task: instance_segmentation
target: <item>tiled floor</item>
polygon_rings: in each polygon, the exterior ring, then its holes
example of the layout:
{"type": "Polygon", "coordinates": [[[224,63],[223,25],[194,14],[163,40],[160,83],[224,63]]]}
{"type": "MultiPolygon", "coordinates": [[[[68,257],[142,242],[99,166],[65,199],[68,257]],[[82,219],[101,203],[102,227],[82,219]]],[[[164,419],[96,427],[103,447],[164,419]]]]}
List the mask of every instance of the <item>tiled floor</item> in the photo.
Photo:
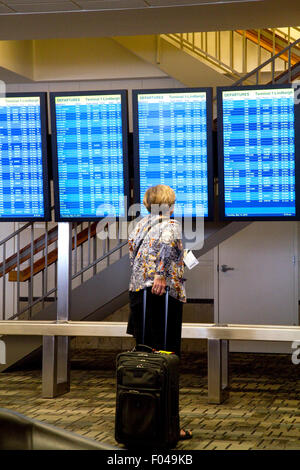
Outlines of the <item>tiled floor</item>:
{"type": "MultiPolygon", "coordinates": [[[[300,449],[300,366],[292,365],[290,356],[278,355],[230,354],[230,372],[231,380],[229,401],[221,405],[207,405],[207,367],[205,354],[185,353],[182,358],[180,392],[181,424],[193,430],[193,440],[178,443],[178,449],[273,449],[300,449]]],[[[26,370],[0,374],[0,407],[12,409],[29,416],[104,442],[116,445],[114,438],[115,382],[114,364],[116,353],[89,350],[73,353],[70,393],[55,399],[41,399],[41,370],[26,370]]]]}

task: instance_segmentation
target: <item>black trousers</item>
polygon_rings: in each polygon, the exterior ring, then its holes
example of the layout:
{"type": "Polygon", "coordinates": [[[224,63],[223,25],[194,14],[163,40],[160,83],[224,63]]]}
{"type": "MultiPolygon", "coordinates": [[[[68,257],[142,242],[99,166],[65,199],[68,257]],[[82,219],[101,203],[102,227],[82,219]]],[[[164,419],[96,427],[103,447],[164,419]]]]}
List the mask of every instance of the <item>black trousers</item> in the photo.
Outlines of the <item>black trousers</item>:
{"type": "MultiPolygon", "coordinates": [[[[147,290],[146,315],[146,323],[144,344],[158,350],[165,349],[164,345],[165,323],[165,295],[159,296],[151,293],[151,286],[147,290]]],[[[168,308],[167,341],[166,350],[174,352],[180,356],[181,342],[182,314],[182,302],[170,296],[169,297],[168,308]]],[[[142,344],[143,324],[143,300],[144,290],[136,292],[129,292],[130,308],[130,313],[127,330],[127,333],[134,336],[137,344],[142,344]]]]}

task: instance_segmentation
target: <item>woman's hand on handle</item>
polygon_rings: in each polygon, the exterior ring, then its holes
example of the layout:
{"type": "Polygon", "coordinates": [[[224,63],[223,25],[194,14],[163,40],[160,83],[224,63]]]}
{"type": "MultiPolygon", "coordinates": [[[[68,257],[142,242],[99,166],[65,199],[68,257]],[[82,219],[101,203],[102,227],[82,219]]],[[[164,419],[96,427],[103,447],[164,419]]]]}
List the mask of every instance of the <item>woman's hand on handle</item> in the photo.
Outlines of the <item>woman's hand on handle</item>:
{"type": "Polygon", "coordinates": [[[152,293],[158,295],[163,295],[166,291],[166,281],[164,277],[155,275],[157,276],[154,277],[154,282],[152,288],[152,293]]]}

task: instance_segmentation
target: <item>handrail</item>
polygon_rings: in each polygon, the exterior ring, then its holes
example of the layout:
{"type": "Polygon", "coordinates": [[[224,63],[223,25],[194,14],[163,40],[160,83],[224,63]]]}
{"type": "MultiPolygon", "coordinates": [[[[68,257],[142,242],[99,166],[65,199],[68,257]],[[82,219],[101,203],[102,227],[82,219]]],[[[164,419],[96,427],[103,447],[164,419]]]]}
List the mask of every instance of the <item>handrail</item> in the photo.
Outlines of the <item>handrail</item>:
{"type": "MultiPolygon", "coordinates": [[[[300,340],[300,326],[276,325],[223,324],[212,323],[182,323],[182,337],[192,339],[213,339],[257,341],[270,341],[291,342],[300,340]]],[[[16,322],[4,321],[0,321],[0,334],[11,335],[66,336],[110,336],[119,337],[126,336],[127,322],[121,322],[83,321],[66,321],[62,322],[52,321],[24,321],[23,320],[16,322]]]]}
{"type": "Polygon", "coordinates": [[[217,64],[224,72],[228,72],[235,75],[240,76],[241,76],[241,73],[240,73],[235,70],[230,66],[226,64],[206,51],[203,50],[194,44],[192,44],[187,40],[183,38],[179,38],[176,34],[177,33],[171,33],[167,34],[163,34],[160,36],[164,37],[165,36],[169,38],[181,46],[181,48],[184,46],[188,49],[196,54],[201,56],[208,61],[216,65],[217,64]]]}
{"type": "MultiPolygon", "coordinates": [[[[260,31],[260,38],[258,38],[257,30],[236,30],[237,34],[243,35],[245,31],[247,39],[248,39],[261,47],[269,52],[273,53],[273,51],[277,51],[281,53],[282,59],[288,63],[288,54],[283,53],[282,49],[279,44],[274,43],[274,50],[273,47],[272,40],[267,37],[265,30],[260,31]]],[[[293,66],[299,61],[299,57],[297,54],[291,53],[291,60],[293,66]]],[[[286,39],[278,37],[281,41],[287,43],[286,39]]],[[[290,43],[286,46],[286,47],[290,47],[290,43]]]]}
{"type": "Polygon", "coordinates": [[[256,74],[263,68],[272,62],[274,62],[276,58],[279,58],[283,53],[288,52],[289,52],[291,48],[295,45],[300,43],[300,38],[295,41],[295,42],[291,44],[275,55],[273,56],[262,64],[261,64],[250,72],[245,75],[240,79],[235,82],[232,86],[238,86],[253,75],[256,74]]]}
{"type": "MultiPolygon", "coordinates": [[[[19,264],[29,259],[31,255],[32,244],[30,243],[24,247],[20,250],[7,258],[3,257],[3,262],[0,263],[0,279],[5,274],[9,273],[13,269],[19,264]],[[23,255],[20,260],[20,254],[24,254],[23,255]]],[[[5,244],[14,238],[19,236],[22,232],[33,226],[33,222],[28,222],[22,227],[18,229],[5,238],[0,241],[0,248],[3,244],[3,253],[5,250],[5,244]]],[[[34,239],[33,245],[38,247],[36,248],[33,247],[33,255],[46,248],[43,246],[42,239],[44,239],[44,235],[42,235],[35,240],[34,239]]],[[[57,228],[57,226],[48,231],[52,235],[57,228]]],[[[48,245],[56,241],[55,236],[53,240],[51,235],[50,241],[48,245]]],[[[54,206],[51,206],[50,212],[54,211],[54,206]]]]}
{"type": "MultiPolygon", "coordinates": [[[[292,80],[294,80],[299,77],[300,73],[300,60],[298,63],[291,67],[290,68],[289,70],[286,70],[276,76],[274,81],[279,84],[280,83],[284,83],[283,79],[287,76],[288,76],[288,82],[292,80]],[[294,71],[296,71],[296,74],[293,74],[294,71]],[[290,78],[289,76],[290,74],[290,78]]],[[[270,84],[273,83],[272,80],[268,83],[270,84]]]]}
{"type": "Polygon", "coordinates": [[[121,249],[128,244],[127,239],[126,241],[121,243],[109,251],[93,262],[91,263],[80,271],[79,271],[72,276],[72,280],[74,279],[88,270],[110,256],[117,251],[121,249]]]}
{"type": "MultiPolygon", "coordinates": [[[[262,69],[271,64],[272,70],[272,83],[276,82],[275,71],[275,61],[277,58],[284,60],[282,56],[287,57],[288,69],[288,79],[291,80],[291,69],[293,66],[293,56],[292,49],[299,48],[300,38],[297,39],[275,54],[273,54],[271,58],[258,65],[255,69],[243,75],[243,76],[233,68],[233,54],[231,53],[230,65],[225,64],[219,59],[220,51],[216,44],[216,49],[218,49],[218,57],[214,57],[205,50],[195,45],[195,41],[194,34],[201,34],[201,47],[206,46],[207,50],[207,38],[202,42],[202,33],[185,33],[188,38],[188,34],[192,34],[193,36],[192,40],[184,38],[184,33],[175,33],[173,34],[164,34],[160,36],[171,42],[175,43],[175,45],[181,49],[187,50],[187,52],[191,52],[205,60],[207,60],[216,66],[221,68],[221,70],[229,72],[233,76],[237,75],[239,78],[231,86],[237,86],[248,81],[248,83],[251,82],[250,78],[257,74],[256,84],[259,80],[259,74],[262,69]]],[[[299,65],[299,61],[295,61],[295,65],[299,65]]],[[[258,42],[257,46],[261,47],[258,42]]],[[[244,36],[245,31],[243,33],[244,36]]]]}
{"type": "MultiPolygon", "coordinates": [[[[14,306],[11,295],[7,295],[6,288],[6,282],[7,274],[17,267],[17,277],[19,281],[20,268],[20,264],[28,260],[32,269],[35,254],[42,250],[47,254],[48,250],[48,244],[55,242],[56,237],[55,228],[48,230],[48,223],[46,220],[45,225],[45,233],[34,241],[34,222],[28,222],[0,241],[0,245],[2,262],[0,264],[0,277],[2,290],[0,309],[0,318],[5,319],[6,317],[7,305],[9,303],[14,311],[14,306]],[[7,257],[8,250],[7,247],[7,243],[15,246],[16,252],[12,255],[7,257]],[[30,231],[30,237],[31,241],[21,248],[21,238],[23,234],[27,243],[28,231],[30,231]]],[[[18,314],[20,309],[20,285],[18,281],[16,292],[17,300],[16,305],[18,314]]],[[[28,285],[28,293],[29,305],[33,298],[33,283],[29,282],[28,285]]],[[[43,286],[45,279],[47,284],[47,272],[43,274],[43,286]]],[[[54,209],[54,205],[51,208],[51,214],[54,209]]],[[[31,315],[31,308],[28,309],[31,315]]]]}
{"type": "Polygon", "coordinates": [[[23,231],[24,230],[25,230],[31,226],[31,222],[28,222],[26,225],[18,229],[14,232],[5,238],[0,241],[0,246],[1,246],[6,243],[12,238],[13,238],[23,231]]]}
{"type": "MultiPolygon", "coordinates": [[[[77,247],[84,243],[88,240],[88,237],[92,238],[96,236],[96,227],[97,223],[93,223],[89,234],[88,228],[85,229],[78,233],[76,237],[76,247],[77,247]]],[[[33,276],[39,273],[46,267],[46,258],[45,256],[33,263],[33,276]]],[[[24,282],[31,278],[31,267],[27,267],[19,273],[19,281],[24,282]]],[[[57,260],[58,254],[57,248],[50,252],[47,256],[47,265],[49,266],[53,264],[57,260]]],[[[9,276],[9,282],[17,282],[17,271],[10,271],[9,276]]],[[[72,239],[72,249],[75,249],[75,236],[72,239]]]]}
{"type": "MultiPolygon", "coordinates": [[[[5,243],[6,243],[12,238],[13,238],[23,231],[30,227],[32,224],[32,222],[28,222],[27,224],[20,228],[15,231],[7,237],[4,239],[0,240],[0,246],[5,243]]],[[[54,211],[54,206],[51,206],[50,211],[50,212],[54,211]]]]}
{"type": "MultiPolygon", "coordinates": [[[[30,259],[31,255],[31,243],[26,245],[26,246],[19,250],[19,255],[16,253],[5,259],[0,265],[0,278],[4,275],[2,268],[5,264],[5,274],[10,273],[18,264],[17,258],[19,257],[19,265],[30,259]]],[[[34,255],[45,249],[45,237],[46,236],[42,235],[33,241],[33,253],[34,255]]],[[[48,231],[47,247],[56,241],[57,241],[57,233],[58,235],[57,225],[48,231]]],[[[14,237],[16,234],[14,231],[14,237]]],[[[28,225],[31,226],[31,223],[28,225]]]]}
{"type": "MultiPolygon", "coordinates": [[[[5,292],[6,286],[6,279],[17,284],[17,311],[8,319],[13,320],[28,312],[31,320],[32,309],[38,304],[44,305],[51,297],[55,299],[57,290],[57,266],[58,254],[57,245],[52,251],[48,252],[48,246],[57,242],[58,236],[57,225],[49,230],[46,222],[44,233],[34,240],[34,228],[33,223],[28,223],[6,238],[3,242],[3,261],[0,265],[0,280],[2,276],[2,320],[7,319],[6,306],[8,297],[5,292]],[[15,237],[17,252],[6,259],[5,253],[7,252],[5,243],[15,237]],[[25,232],[27,241],[28,229],[31,229],[31,241],[21,249],[21,233],[25,232]],[[27,282],[28,292],[28,297],[24,297],[20,287],[22,282],[27,282]],[[38,285],[39,293],[33,288],[35,276],[39,274],[42,276],[38,285]],[[48,268],[54,265],[54,286],[53,277],[48,274],[48,268]],[[21,270],[20,266],[29,259],[29,264],[21,270]],[[43,251],[42,255],[34,261],[34,255],[43,251]],[[23,309],[20,304],[21,300],[27,304],[23,309]]],[[[107,224],[102,229],[107,232],[107,238],[99,243],[97,236],[97,222],[79,223],[74,222],[73,225],[72,248],[74,254],[72,280],[79,278],[82,284],[84,280],[84,273],[93,270],[93,274],[97,274],[97,265],[107,259],[107,265],[111,263],[110,256],[119,251],[119,258],[123,257],[122,250],[128,242],[121,242],[120,236],[117,237],[117,245],[110,250],[110,233],[107,224]],[[87,261],[84,254],[84,245],[87,250],[87,261]]]]}
{"type": "Polygon", "coordinates": [[[295,41],[298,38],[296,37],[291,35],[291,31],[290,30],[292,29],[300,33],[300,28],[296,27],[288,27],[288,33],[286,33],[280,28],[274,28],[274,30],[281,40],[283,36],[285,40],[290,42],[290,43],[295,41]]]}
{"type": "MultiPolygon", "coordinates": [[[[72,275],[72,280],[76,279],[79,276],[83,274],[90,269],[113,254],[117,251],[122,249],[123,247],[127,245],[127,241],[121,243],[101,256],[96,260],[85,267],[80,271],[72,275]]],[[[57,290],[57,286],[56,286],[44,295],[39,298],[31,303],[31,307],[33,307],[44,300],[46,297],[51,295],[55,293],[57,290]]],[[[12,316],[11,316],[9,321],[19,317],[27,311],[29,307],[28,306],[18,313],[12,316]]]]}
{"type": "MultiPolygon", "coordinates": [[[[40,273],[46,266],[46,262],[45,257],[43,257],[33,263],[33,273],[30,266],[26,268],[18,273],[18,271],[10,271],[9,274],[9,279],[8,277],[9,282],[24,282],[28,281],[31,277],[36,275],[40,273]]],[[[56,247],[55,249],[48,253],[47,260],[47,267],[51,266],[51,265],[57,261],[57,257],[58,251],[56,247]]]]}
{"type": "Polygon", "coordinates": [[[29,308],[33,308],[36,305],[41,302],[47,297],[53,294],[57,291],[57,286],[53,288],[47,293],[48,294],[42,296],[36,300],[31,303],[30,307],[28,306],[21,311],[14,315],[10,317],[8,321],[12,321],[19,317],[23,314],[29,310],[29,308]]]}

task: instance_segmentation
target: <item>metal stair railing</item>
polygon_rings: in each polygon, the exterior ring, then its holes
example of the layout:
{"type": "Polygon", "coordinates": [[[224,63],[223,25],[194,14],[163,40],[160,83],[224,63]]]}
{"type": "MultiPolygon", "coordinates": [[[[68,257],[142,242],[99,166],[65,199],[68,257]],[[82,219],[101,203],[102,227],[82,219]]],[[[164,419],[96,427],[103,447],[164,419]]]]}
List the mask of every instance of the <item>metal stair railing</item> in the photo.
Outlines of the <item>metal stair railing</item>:
{"type": "MultiPolygon", "coordinates": [[[[234,57],[232,52],[230,55],[230,62],[226,63],[221,60],[221,40],[220,31],[212,33],[181,33],[163,34],[158,37],[166,40],[180,49],[190,53],[197,58],[203,59],[211,65],[216,66],[218,70],[229,74],[235,78],[241,77],[241,73],[234,68],[234,57]],[[209,51],[208,42],[208,34],[215,34],[215,56],[209,51]],[[196,44],[199,34],[200,36],[200,46],[196,44]]],[[[233,30],[230,39],[230,51],[233,52],[233,30]]],[[[158,49],[160,46],[160,42],[158,39],[157,43],[158,49]]],[[[157,54],[158,58],[160,55],[159,50],[157,54]]]]}
{"type": "MultiPolygon", "coordinates": [[[[123,256],[122,255],[122,249],[127,245],[127,241],[119,244],[96,259],[92,261],[88,264],[72,275],[72,281],[76,280],[80,275],[80,284],[85,283],[83,276],[86,273],[91,269],[95,270],[95,267],[97,270],[97,265],[104,261],[105,261],[109,264],[110,257],[117,252],[119,252],[119,257],[123,256]]],[[[41,296],[34,300],[27,306],[21,311],[17,314],[10,317],[9,320],[15,320],[41,302],[45,301],[46,298],[54,294],[56,300],[57,287],[56,283],[55,287],[46,292],[46,294],[41,296]]],[[[32,319],[31,315],[29,318],[32,319]]],[[[54,267],[57,268],[57,266],[54,267]]]]}
{"type": "MultiPolygon", "coordinates": [[[[160,38],[164,39],[184,51],[201,60],[205,61],[222,73],[226,74],[233,78],[238,80],[242,78],[244,83],[248,80],[247,84],[253,84],[250,80],[252,73],[247,73],[248,67],[248,48],[247,44],[250,40],[247,36],[247,30],[238,32],[238,31],[189,33],[176,33],[159,35],[157,43],[157,57],[160,57],[160,38]],[[238,70],[235,65],[237,61],[235,54],[235,35],[242,35],[242,48],[240,52],[239,61],[242,65],[242,72],[238,70]],[[228,41],[221,40],[221,33],[229,35],[228,41]],[[229,60],[225,62],[224,55],[229,55],[229,60]],[[214,51],[211,50],[211,44],[214,44],[214,51]],[[210,34],[210,41],[207,39],[210,34]],[[222,50],[225,46],[226,50],[222,50]]],[[[284,71],[290,68],[293,62],[297,64],[297,56],[300,58],[299,37],[293,40],[291,33],[281,32],[283,39],[289,42],[286,47],[276,43],[276,34],[279,34],[280,29],[274,29],[269,32],[273,42],[273,48],[268,50],[271,55],[270,59],[262,61],[262,49],[266,50],[262,45],[261,39],[263,32],[268,30],[254,30],[257,34],[257,66],[262,69],[270,64],[272,75],[275,70],[275,60],[272,61],[273,57],[280,60],[283,65],[279,71],[284,71]],[[280,48],[278,52],[275,51],[280,48]]],[[[300,28],[292,28],[295,30],[300,34],[300,28]]]]}
{"type": "MultiPolygon", "coordinates": [[[[34,256],[38,253],[42,251],[47,258],[48,246],[51,243],[56,242],[57,238],[55,240],[55,228],[49,229],[47,221],[45,224],[45,234],[34,240],[34,223],[29,222],[8,236],[0,242],[0,257],[2,253],[2,261],[0,264],[0,279],[2,279],[2,301],[0,307],[1,319],[3,320],[7,319],[7,290],[9,273],[15,268],[17,268],[17,281],[16,285],[17,299],[16,304],[17,316],[21,315],[20,306],[20,292],[21,288],[20,281],[20,267],[23,262],[29,261],[30,270],[32,274],[34,256]],[[28,234],[28,229],[30,232],[30,243],[26,242],[26,247],[21,247],[21,237],[28,234]],[[8,248],[9,243],[17,251],[7,258],[8,248]]],[[[28,295],[29,311],[31,315],[31,305],[33,297],[33,284],[32,280],[33,276],[32,275],[28,284],[28,295]]],[[[43,285],[45,280],[43,276],[43,285]]],[[[50,209],[53,211],[54,207],[50,209]]]]}
{"type": "MultiPolygon", "coordinates": [[[[248,30],[236,30],[237,33],[242,36],[246,36],[247,41],[261,47],[261,49],[271,53],[271,56],[275,55],[283,49],[297,40],[300,36],[293,38],[279,29],[273,28],[272,29],[248,30]]],[[[293,46],[292,50],[291,59],[293,65],[298,62],[300,55],[300,50],[298,46],[293,46]]],[[[282,54],[281,58],[283,62],[285,68],[288,61],[288,57],[287,54],[282,54]]],[[[256,65],[260,65],[259,63],[256,65]]]]}
{"type": "MultiPolygon", "coordinates": [[[[31,319],[34,313],[33,309],[39,305],[43,310],[46,302],[56,301],[57,287],[57,225],[49,230],[48,223],[45,223],[44,233],[34,240],[34,223],[28,223],[0,242],[3,260],[0,264],[0,279],[2,279],[2,302],[0,320],[31,319]],[[14,282],[14,288],[16,292],[16,307],[14,312],[7,312],[7,288],[10,277],[14,282]],[[7,258],[7,243],[12,243],[17,246],[15,254],[7,258]],[[21,247],[21,238],[25,234],[25,247],[21,247]],[[28,261],[29,265],[22,271],[21,266],[28,261]],[[49,252],[49,247],[53,243],[55,247],[54,251],[49,252]],[[24,290],[28,292],[28,297],[22,297],[24,290]],[[30,230],[30,242],[28,245],[28,230],[30,230]],[[26,302],[25,308],[21,308],[21,302],[26,302]],[[22,282],[23,271],[27,274],[22,282]],[[34,259],[39,256],[38,262],[34,259]],[[51,257],[54,252],[56,256],[51,257]],[[52,275],[52,283],[50,277],[52,275]]],[[[104,226],[104,231],[107,231],[107,237],[103,240],[98,240],[96,223],[83,222],[81,223],[74,223],[72,227],[73,239],[72,264],[72,287],[78,286],[116,260],[123,256],[127,241],[120,241],[119,222],[116,223],[116,230],[117,238],[113,240],[109,235],[108,225],[104,226]],[[111,246],[113,242],[115,246],[111,246]]]]}
{"type": "Polygon", "coordinates": [[[267,83],[286,83],[291,82],[299,76],[300,72],[300,61],[292,67],[291,58],[292,48],[300,44],[300,38],[295,41],[263,63],[257,67],[253,70],[234,82],[233,86],[239,86],[244,84],[249,81],[250,78],[254,76],[255,78],[254,83],[252,79],[251,82],[253,84],[260,84],[261,82],[260,78],[262,69],[266,67],[267,65],[271,64],[271,80],[267,83]],[[275,61],[282,55],[288,53],[288,66],[287,70],[283,73],[279,75],[275,76],[275,61]]]}
{"type": "Polygon", "coordinates": [[[300,38],[300,28],[298,27],[289,27],[285,28],[272,28],[273,35],[274,34],[276,34],[284,39],[289,44],[294,42],[298,39],[300,38]],[[287,30],[287,32],[284,31],[287,30]]]}

